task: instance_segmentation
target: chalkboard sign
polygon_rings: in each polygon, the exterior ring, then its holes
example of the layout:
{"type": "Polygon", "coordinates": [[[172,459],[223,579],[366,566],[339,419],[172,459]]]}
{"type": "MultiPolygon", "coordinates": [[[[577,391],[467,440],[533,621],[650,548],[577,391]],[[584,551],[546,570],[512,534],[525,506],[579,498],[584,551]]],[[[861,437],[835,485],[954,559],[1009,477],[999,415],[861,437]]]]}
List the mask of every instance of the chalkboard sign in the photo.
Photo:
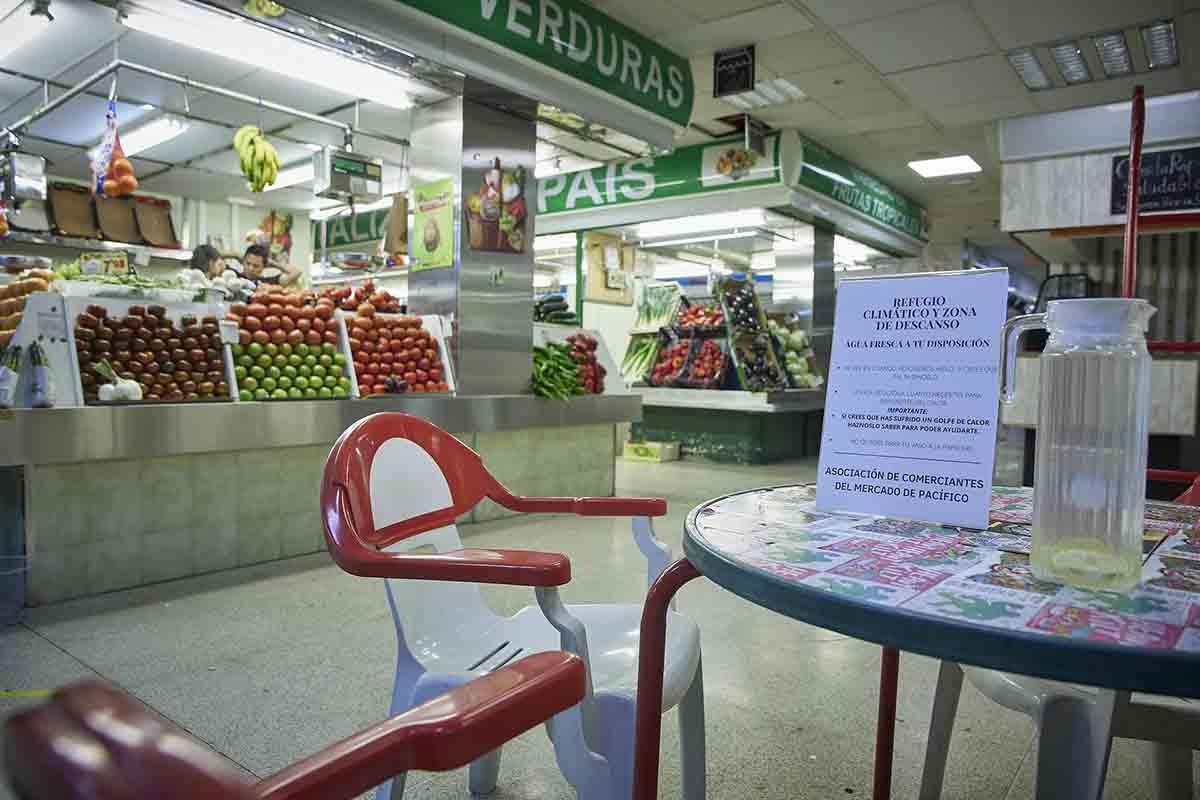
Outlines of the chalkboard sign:
{"type": "MultiPolygon", "coordinates": [[[[1139,208],[1140,213],[1171,211],[1200,208],[1200,146],[1143,153],[1139,208]]],[[[1126,214],[1129,165],[1129,156],[1113,156],[1111,187],[1111,213],[1115,215],[1126,214]]]]}
{"type": "Polygon", "coordinates": [[[713,69],[713,98],[719,98],[753,90],[755,85],[755,45],[749,45],[714,52],[713,69]]]}

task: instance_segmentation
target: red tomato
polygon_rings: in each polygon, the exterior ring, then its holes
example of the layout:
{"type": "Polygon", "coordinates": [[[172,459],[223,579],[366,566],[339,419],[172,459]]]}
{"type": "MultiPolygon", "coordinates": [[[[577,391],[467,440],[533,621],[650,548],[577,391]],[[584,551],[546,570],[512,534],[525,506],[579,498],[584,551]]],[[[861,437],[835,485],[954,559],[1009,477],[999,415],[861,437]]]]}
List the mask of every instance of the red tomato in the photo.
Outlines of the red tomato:
{"type": "Polygon", "coordinates": [[[366,371],[366,364],[362,362],[356,360],[354,363],[354,368],[356,375],[362,376],[366,371]]]}
{"type": "Polygon", "coordinates": [[[435,381],[430,381],[425,384],[425,388],[427,392],[435,392],[439,391],[438,385],[435,381]]]}
{"type": "Polygon", "coordinates": [[[429,379],[429,375],[425,370],[421,369],[417,369],[415,375],[416,373],[417,383],[426,383],[429,379]]]}
{"type": "Polygon", "coordinates": [[[416,373],[412,371],[408,371],[403,373],[403,378],[407,383],[411,385],[416,383],[417,378],[416,373]]]}
{"type": "Polygon", "coordinates": [[[369,341],[363,341],[360,346],[361,352],[368,354],[374,353],[376,348],[375,349],[375,344],[369,341]]]}
{"type": "Polygon", "coordinates": [[[378,375],[380,372],[380,367],[377,363],[372,363],[367,366],[367,372],[372,375],[378,375]]]}
{"type": "Polygon", "coordinates": [[[364,366],[364,371],[358,375],[359,384],[368,388],[369,389],[373,384],[375,380],[375,377],[367,372],[364,366]]]}
{"type": "Polygon", "coordinates": [[[296,329],[303,333],[307,334],[311,328],[311,321],[306,318],[302,318],[296,322],[296,329]]]}
{"type": "Polygon", "coordinates": [[[373,389],[373,394],[384,394],[387,390],[386,385],[382,384],[377,384],[373,389]]]}
{"type": "Polygon", "coordinates": [[[424,357],[432,361],[437,358],[438,355],[436,350],[430,348],[424,349],[424,357]]]}
{"type": "Polygon", "coordinates": [[[441,380],[442,373],[441,369],[437,368],[432,368],[428,371],[431,380],[437,381],[441,380]]]}
{"type": "Polygon", "coordinates": [[[401,340],[393,339],[390,342],[389,346],[392,352],[400,356],[406,353],[407,349],[401,340]]]}
{"type": "Polygon", "coordinates": [[[305,341],[310,346],[319,346],[322,342],[322,335],[314,330],[310,330],[306,335],[305,341]]]}
{"type": "Polygon", "coordinates": [[[424,393],[425,391],[424,385],[419,383],[410,385],[410,391],[417,393],[424,393]]]}
{"type": "Polygon", "coordinates": [[[382,352],[379,356],[380,363],[389,365],[393,363],[394,357],[392,353],[388,352],[382,352]]]}
{"type": "Polygon", "coordinates": [[[327,329],[323,335],[325,343],[336,345],[338,344],[338,334],[336,330],[332,329],[327,329]]]}

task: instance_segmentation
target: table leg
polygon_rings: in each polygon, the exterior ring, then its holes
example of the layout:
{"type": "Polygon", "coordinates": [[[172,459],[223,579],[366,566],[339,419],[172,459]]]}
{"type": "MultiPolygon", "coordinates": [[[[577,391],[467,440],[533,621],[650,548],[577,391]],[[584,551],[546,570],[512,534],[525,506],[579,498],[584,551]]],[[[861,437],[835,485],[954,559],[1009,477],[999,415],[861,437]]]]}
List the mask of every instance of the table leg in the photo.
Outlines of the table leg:
{"type": "Polygon", "coordinates": [[[895,648],[883,647],[881,657],[880,682],[873,792],[873,800],[890,800],[891,786],[898,680],[899,652],[895,648]]]}
{"type": "Polygon", "coordinates": [[[661,727],[666,628],[667,615],[672,598],[683,585],[702,574],[685,558],[681,558],[665,569],[651,586],[646,596],[640,630],[636,713],[633,800],[657,800],[657,791],[661,727]]]}

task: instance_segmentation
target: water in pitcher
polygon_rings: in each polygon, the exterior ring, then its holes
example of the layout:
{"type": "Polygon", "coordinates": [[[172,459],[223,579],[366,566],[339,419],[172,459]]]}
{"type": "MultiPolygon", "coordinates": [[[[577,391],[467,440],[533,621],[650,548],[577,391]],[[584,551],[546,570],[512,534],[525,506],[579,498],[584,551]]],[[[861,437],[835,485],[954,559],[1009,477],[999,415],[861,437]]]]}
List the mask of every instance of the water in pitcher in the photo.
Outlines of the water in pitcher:
{"type": "Polygon", "coordinates": [[[1113,590],[1129,589],[1137,583],[1140,572],[1147,450],[1150,361],[1143,343],[1106,342],[1093,346],[1056,348],[1051,340],[1041,358],[1041,381],[1031,568],[1038,577],[1084,587],[1113,590]]]}

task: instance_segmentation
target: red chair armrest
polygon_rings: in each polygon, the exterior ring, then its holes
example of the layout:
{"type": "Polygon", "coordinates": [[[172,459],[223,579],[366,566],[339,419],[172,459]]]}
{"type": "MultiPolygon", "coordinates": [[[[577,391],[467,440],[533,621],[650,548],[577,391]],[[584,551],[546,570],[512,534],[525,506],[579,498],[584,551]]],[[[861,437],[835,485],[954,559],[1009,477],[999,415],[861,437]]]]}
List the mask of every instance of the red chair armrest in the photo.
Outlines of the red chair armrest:
{"type": "Polygon", "coordinates": [[[256,794],[263,800],[336,800],[352,798],[399,773],[412,770],[444,771],[464,766],[582,700],[585,692],[585,669],[581,658],[564,652],[544,652],[523,659],[352,736],[288,768],[258,784],[256,794]]]}
{"type": "Polygon", "coordinates": [[[667,513],[667,504],[664,499],[654,498],[584,497],[580,498],[558,497],[538,498],[511,496],[505,498],[492,498],[511,510],[527,513],[571,513],[584,516],[619,517],[636,516],[661,517],[667,513]]]}
{"type": "Polygon", "coordinates": [[[571,566],[568,557],[562,554],[536,551],[469,549],[437,554],[415,554],[380,552],[363,547],[359,552],[335,552],[335,559],[341,568],[350,574],[365,577],[482,583],[532,587],[553,587],[568,584],[571,578],[571,566]]]}

